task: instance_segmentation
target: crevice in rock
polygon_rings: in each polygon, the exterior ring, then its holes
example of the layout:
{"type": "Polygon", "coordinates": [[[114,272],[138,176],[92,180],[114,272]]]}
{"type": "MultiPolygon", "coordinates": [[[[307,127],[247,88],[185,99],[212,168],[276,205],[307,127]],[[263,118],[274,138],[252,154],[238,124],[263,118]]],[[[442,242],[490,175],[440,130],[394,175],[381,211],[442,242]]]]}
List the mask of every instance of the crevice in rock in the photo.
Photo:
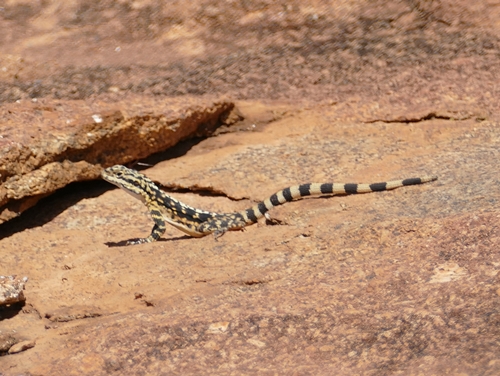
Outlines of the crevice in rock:
{"type": "Polygon", "coordinates": [[[155,182],[164,192],[169,193],[191,193],[196,194],[200,196],[211,197],[224,197],[230,200],[235,202],[239,201],[250,200],[249,197],[235,197],[228,195],[225,191],[221,190],[211,187],[207,187],[195,185],[189,186],[185,186],[173,183],[173,184],[164,185],[158,182],[155,182]]]}
{"type": "Polygon", "coordinates": [[[46,318],[53,322],[68,322],[76,320],[86,319],[90,318],[94,318],[103,316],[102,313],[96,312],[82,312],[84,313],[80,313],[71,315],[56,315],[46,314],[45,317],[46,318]]]}
{"type": "Polygon", "coordinates": [[[88,306],[77,305],[69,307],[64,306],[54,309],[54,311],[45,313],[44,317],[52,322],[56,323],[67,322],[84,319],[100,317],[106,315],[100,308],[93,306],[88,306]]]}
{"type": "Polygon", "coordinates": [[[275,281],[272,279],[250,279],[246,280],[242,280],[230,281],[222,284],[229,285],[249,286],[264,284],[265,284],[275,281]]]}
{"type": "MultiPolygon", "coordinates": [[[[426,115],[421,117],[413,118],[384,119],[375,119],[362,122],[368,124],[380,122],[385,123],[404,123],[402,124],[417,123],[432,120],[440,119],[441,120],[462,121],[471,119],[473,116],[469,115],[461,117],[455,117],[447,115],[440,115],[435,112],[431,112],[426,115]]],[[[481,121],[485,119],[478,117],[476,120],[481,121]]]]}

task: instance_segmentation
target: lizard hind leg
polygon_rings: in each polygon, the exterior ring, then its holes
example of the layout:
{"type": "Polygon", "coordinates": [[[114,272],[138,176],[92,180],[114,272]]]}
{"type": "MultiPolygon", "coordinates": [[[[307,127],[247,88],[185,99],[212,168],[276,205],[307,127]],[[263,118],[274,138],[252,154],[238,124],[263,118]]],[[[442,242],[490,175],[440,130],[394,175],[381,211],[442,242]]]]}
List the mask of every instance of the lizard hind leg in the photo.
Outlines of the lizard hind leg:
{"type": "Polygon", "coordinates": [[[215,240],[225,234],[227,231],[244,229],[243,228],[247,225],[243,217],[239,213],[235,214],[219,215],[211,218],[200,224],[197,230],[198,231],[204,234],[208,234],[213,233],[215,240]]]}

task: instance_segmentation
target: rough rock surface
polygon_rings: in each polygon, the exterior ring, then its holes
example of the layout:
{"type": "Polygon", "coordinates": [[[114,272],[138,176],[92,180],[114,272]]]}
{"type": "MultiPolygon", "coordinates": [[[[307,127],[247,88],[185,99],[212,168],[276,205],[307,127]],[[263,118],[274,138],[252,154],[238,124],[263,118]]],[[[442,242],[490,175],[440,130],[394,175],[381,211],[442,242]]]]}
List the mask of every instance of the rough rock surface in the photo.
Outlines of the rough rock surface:
{"type": "Polygon", "coordinates": [[[33,102],[8,104],[3,106],[0,113],[2,121],[0,125],[0,223],[14,218],[33,205],[41,198],[72,182],[99,178],[101,168],[120,163],[127,163],[166,149],[190,137],[208,136],[229,117],[233,104],[226,101],[216,102],[193,98],[162,100],[130,96],[121,99],[119,103],[95,101],[90,106],[83,101],[37,100],[33,102]]]}
{"type": "Polygon", "coordinates": [[[500,181],[498,175],[500,136],[498,107],[500,51],[497,8],[490,2],[359,1],[311,2],[223,2],[206,0],[180,3],[83,1],[58,6],[50,1],[31,6],[13,0],[3,11],[1,94],[3,101],[82,100],[112,96],[116,104],[131,94],[163,101],[165,96],[230,94],[245,120],[201,142],[185,144],[145,160],[156,166],[142,171],[179,199],[191,205],[213,211],[240,210],[291,184],[314,181],[369,182],[427,174],[439,175],[438,182],[374,194],[306,199],[284,205],[270,212],[280,225],[255,224],[244,231],[228,233],[216,242],[211,236],[193,240],[170,226],[160,242],[128,247],[112,246],[123,240],[147,235],[153,226],[143,204],[105,182],[78,183],[44,199],[21,216],[0,226],[1,274],[28,275],[24,305],[14,304],[0,311],[0,353],[37,343],[25,351],[0,357],[0,373],[7,375],[32,374],[227,374],[366,375],[500,374],[500,252],[500,181]]]}
{"type": "Polygon", "coordinates": [[[14,303],[23,302],[25,299],[24,295],[24,291],[25,285],[28,279],[27,277],[19,278],[16,276],[0,276],[0,306],[14,303]]]}

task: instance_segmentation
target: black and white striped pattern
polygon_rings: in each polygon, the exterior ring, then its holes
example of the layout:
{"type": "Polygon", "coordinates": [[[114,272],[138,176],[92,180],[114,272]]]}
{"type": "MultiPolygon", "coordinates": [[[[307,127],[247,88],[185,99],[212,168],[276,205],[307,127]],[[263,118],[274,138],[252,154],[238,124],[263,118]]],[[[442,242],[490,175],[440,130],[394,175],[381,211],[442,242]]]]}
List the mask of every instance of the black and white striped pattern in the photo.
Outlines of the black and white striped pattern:
{"type": "Polygon", "coordinates": [[[404,186],[421,184],[436,180],[438,177],[422,177],[418,178],[412,178],[401,180],[368,184],[340,183],[310,183],[286,188],[274,194],[267,199],[248,209],[240,213],[247,224],[255,223],[261,218],[272,208],[294,200],[303,197],[314,195],[325,195],[329,194],[336,195],[342,195],[368,193],[389,190],[404,186]]]}
{"type": "Polygon", "coordinates": [[[130,241],[126,244],[138,244],[156,241],[163,235],[167,222],[192,237],[202,237],[213,233],[217,238],[227,231],[241,229],[246,226],[255,223],[274,207],[299,198],[314,195],[340,195],[366,193],[389,190],[404,186],[421,184],[436,180],[438,177],[424,177],[368,184],[318,183],[309,183],[286,188],[272,195],[263,201],[250,208],[238,213],[215,213],[193,208],[171,197],[157,187],[150,179],[136,171],[120,165],[116,165],[103,170],[102,177],[111,183],[116,185],[140,200],[147,206],[155,224],[150,235],[146,238],[130,241]]]}

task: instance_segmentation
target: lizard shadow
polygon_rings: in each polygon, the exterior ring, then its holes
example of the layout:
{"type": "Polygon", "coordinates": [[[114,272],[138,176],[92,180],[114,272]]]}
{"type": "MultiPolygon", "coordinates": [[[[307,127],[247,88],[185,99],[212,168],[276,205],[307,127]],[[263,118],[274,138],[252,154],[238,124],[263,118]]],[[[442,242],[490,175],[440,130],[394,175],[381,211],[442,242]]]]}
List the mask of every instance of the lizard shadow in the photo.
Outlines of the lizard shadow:
{"type": "MultiPolygon", "coordinates": [[[[104,244],[109,247],[117,247],[128,246],[128,241],[134,241],[139,239],[137,238],[132,238],[134,239],[130,239],[117,242],[105,242],[104,244]]],[[[181,236],[169,238],[163,239],[165,238],[161,238],[157,240],[155,241],[157,242],[168,242],[172,241],[183,240],[192,239],[192,237],[185,235],[181,236]]],[[[130,244],[133,245],[135,244],[130,244]]]]}

